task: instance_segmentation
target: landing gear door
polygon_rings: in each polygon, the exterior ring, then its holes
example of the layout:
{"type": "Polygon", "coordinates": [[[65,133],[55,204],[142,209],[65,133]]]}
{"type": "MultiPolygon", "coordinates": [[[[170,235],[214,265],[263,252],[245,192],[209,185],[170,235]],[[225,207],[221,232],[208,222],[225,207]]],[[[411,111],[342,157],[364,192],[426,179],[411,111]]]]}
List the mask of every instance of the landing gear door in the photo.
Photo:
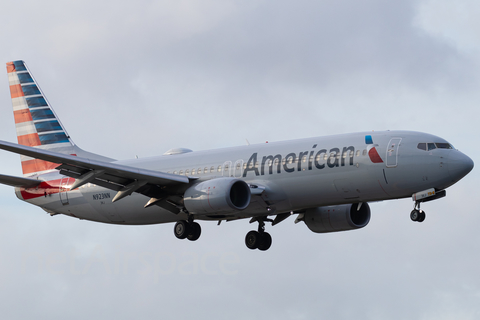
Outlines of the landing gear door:
{"type": "Polygon", "coordinates": [[[389,143],[387,147],[386,158],[386,167],[391,168],[396,167],[398,163],[398,151],[402,138],[392,138],[389,143]]]}

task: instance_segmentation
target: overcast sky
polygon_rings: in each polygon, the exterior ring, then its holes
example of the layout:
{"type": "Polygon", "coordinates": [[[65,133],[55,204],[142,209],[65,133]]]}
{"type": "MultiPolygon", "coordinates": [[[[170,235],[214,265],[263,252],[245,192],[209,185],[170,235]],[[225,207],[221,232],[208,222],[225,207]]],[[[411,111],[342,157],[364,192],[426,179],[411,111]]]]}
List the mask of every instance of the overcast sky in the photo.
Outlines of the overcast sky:
{"type": "MultiPolygon", "coordinates": [[[[360,131],[405,129],[432,133],[445,138],[479,164],[480,46],[480,2],[471,0],[391,1],[372,0],[298,1],[179,0],[173,1],[20,1],[4,0],[1,4],[0,61],[25,60],[72,138],[84,149],[118,159],[159,155],[174,146],[200,150],[255,143],[360,131]]],[[[268,252],[250,251],[244,246],[245,233],[257,227],[246,220],[217,225],[213,222],[202,222],[202,237],[194,243],[175,239],[172,224],[148,226],[114,226],[49,215],[38,208],[17,200],[12,188],[0,185],[0,308],[3,319],[37,318],[66,319],[114,318],[119,319],[219,318],[238,319],[480,319],[480,213],[475,198],[480,176],[476,169],[447,192],[447,197],[421,206],[428,213],[424,223],[413,223],[408,216],[414,203],[409,199],[371,204],[372,214],[370,225],[358,231],[315,235],[302,223],[295,225],[291,218],[274,227],[266,226],[274,241],[268,252]]],[[[3,84],[0,88],[0,139],[16,142],[6,69],[3,84]]],[[[1,150],[1,174],[21,175],[19,156],[1,150]]]]}

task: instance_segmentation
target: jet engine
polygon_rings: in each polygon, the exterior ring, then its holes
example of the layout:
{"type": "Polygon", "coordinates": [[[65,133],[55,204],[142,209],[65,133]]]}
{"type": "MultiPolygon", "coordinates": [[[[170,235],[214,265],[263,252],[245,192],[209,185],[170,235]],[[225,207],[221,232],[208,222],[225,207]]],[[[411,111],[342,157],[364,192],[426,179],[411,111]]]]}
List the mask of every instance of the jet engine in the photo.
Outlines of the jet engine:
{"type": "Polygon", "coordinates": [[[318,233],[336,232],[362,228],[368,224],[370,220],[370,209],[368,203],[362,203],[361,205],[357,204],[349,204],[333,206],[320,207],[309,209],[304,213],[304,222],[311,231],[318,233]]]}
{"type": "Polygon", "coordinates": [[[251,196],[250,187],[244,181],[234,178],[217,178],[202,182],[187,189],[184,195],[184,206],[189,212],[199,214],[215,214],[219,213],[224,214],[236,212],[245,209],[250,204],[251,196]]]}

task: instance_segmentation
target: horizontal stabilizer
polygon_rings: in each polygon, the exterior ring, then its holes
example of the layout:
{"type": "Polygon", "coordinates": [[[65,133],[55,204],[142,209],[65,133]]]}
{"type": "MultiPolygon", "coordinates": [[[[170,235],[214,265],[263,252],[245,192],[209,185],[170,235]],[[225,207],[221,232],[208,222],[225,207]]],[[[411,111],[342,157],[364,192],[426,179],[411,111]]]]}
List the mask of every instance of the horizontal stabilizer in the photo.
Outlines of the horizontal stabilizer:
{"type": "Polygon", "coordinates": [[[15,187],[31,188],[35,187],[41,183],[42,181],[34,179],[19,177],[4,175],[0,175],[0,183],[3,184],[15,187]]]}

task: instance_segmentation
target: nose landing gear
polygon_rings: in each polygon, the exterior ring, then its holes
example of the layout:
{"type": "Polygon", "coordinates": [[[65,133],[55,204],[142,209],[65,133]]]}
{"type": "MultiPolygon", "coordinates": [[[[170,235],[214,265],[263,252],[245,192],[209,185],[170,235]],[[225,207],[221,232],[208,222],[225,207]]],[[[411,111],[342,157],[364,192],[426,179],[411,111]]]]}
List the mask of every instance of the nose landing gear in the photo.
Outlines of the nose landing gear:
{"type": "Polygon", "coordinates": [[[422,222],[425,220],[426,216],[425,212],[424,211],[420,209],[420,201],[416,201],[414,207],[415,208],[411,211],[410,216],[411,220],[417,222],[422,222]]]}
{"type": "Polygon", "coordinates": [[[412,196],[413,201],[415,202],[414,207],[410,214],[411,221],[422,222],[425,220],[426,216],[425,212],[419,208],[422,202],[426,202],[442,198],[446,196],[446,191],[444,190],[437,191],[433,188],[427,190],[415,193],[412,196]]]}

